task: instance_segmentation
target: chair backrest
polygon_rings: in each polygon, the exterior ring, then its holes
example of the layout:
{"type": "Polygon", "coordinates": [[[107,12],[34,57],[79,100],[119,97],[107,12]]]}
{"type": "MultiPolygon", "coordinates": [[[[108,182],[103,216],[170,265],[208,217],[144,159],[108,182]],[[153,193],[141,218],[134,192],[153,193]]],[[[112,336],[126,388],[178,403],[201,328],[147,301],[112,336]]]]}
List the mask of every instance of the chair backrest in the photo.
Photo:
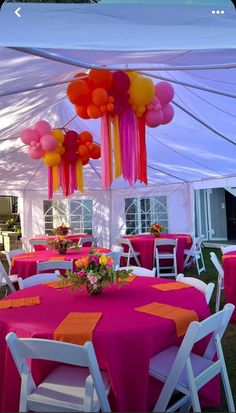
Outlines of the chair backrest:
{"type": "Polygon", "coordinates": [[[96,246],[97,244],[97,238],[95,237],[81,237],[78,244],[81,246],[82,246],[86,243],[91,243],[92,246],[96,246]]]}
{"type": "Polygon", "coordinates": [[[114,245],[114,243],[111,247],[111,252],[118,252],[122,253],[124,249],[119,245],[114,245]]]}
{"type": "Polygon", "coordinates": [[[200,291],[205,295],[207,303],[209,304],[215,285],[213,282],[207,284],[203,281],[199,279],[192,277],[185,277],[184,274],[178,274],[176,281],[178,281],[191,285],[200,291]]]}
{"type": "Polygon", "coordinates": [[[112,257],[113,261],[113,269],[115,269],[120,266],[120,264],[121,252],[117,252],[114,251],[107,253],[104,255],[112,257]]]}
{"type": "Polygon", "coordinates": [[[69,269],[67,270],[73,271],[73,260],[69,261],[57,260],[51,260],[49,261],[37,262],[37,273],[39,273],[43,271],[54,270],[69,269]]]}
{"type": "Polygon", "coordinates": [[[223,255],[229,252],[236,251],[236,245],[230,245],[225,247],[221,246],[221,251],[223,255]]]}
{"type": "Polygon", "coordinates": [[[0,260],[0,289],[2,285],[7,284],[10,289],[10,290],[12,293],[16,291],[16,290],[5,269],[3,266],[2,262],[0,260]]]}
{"type": "Polygon", "coordinates": [[[156,248],[159,246],[172,246],[176,248],[177,247],[178,239],[155,239],[155,240],[154,244],[156,248]]]}
{"type": "Polygon", "coordinates": [[[29,238],[25,236],[24,235],[21,239],[21,241],[23,248],[25,252],[29,252],[31,251],[31,247],[29,242],[29,238]]]}
{"type": "Polygon", "coordinates": [[[48,273],[36,274],[27,278],[23,279],[20,276],[18,279],[19,288],[22,289],[23,289],[37,285],[44,283],[51,282],[59,280],[58,275],[60,275],[60,273],[57,269],[54,273],[48,273]]]}
{"type": "Polygon", "coordinates": [[[224,271],[222,266],[218,258],[214,252],[210,252],[210,256],[211,260],[215,267],[218,272],[218,274],[223,280],[224,276],[224,271]]]}
{"type": "Polygon", "coordinates": [[[133,271],[132,275],[143,276],[155,277],[156,268],[154,267],[152,270],[144,268],[145,267],[133,266],[128,266],[124,267],[120,267],[117,269],[122,270],[128,270],[132,269],[133,271]]]}
{"type": "MultiPolygon", "coordinates": [[[[203,356],[205,358],[212,361],[215,354],[217,353],[223,354],[220,341],[226,329],[235,307],[233,304],[226,304],[222,310],[212,315],[206,319],[200,322],[194,321],[190,324],[178,351],[167,378],[161,392],[159,399],[154,407],[154,411],[165,411],[167,403],[175,388],[181,374],[185,367],[187,376],[188,377],[193,377],[193,371],[190,357],[194,344],[198,342],[203,338],[209,336],[207,335],[212,334],[211,338],[203,356]],[[160,402],[161,398],[163,399],[164,403],[160,402]],[[168,393],[167,397],[162,397],[167,394],[168,389],[168,393]]],[[[209,382],[220,370],[216,370],[215,374],[210,375],[209,382]]],[[[214,369],[214,365],[218,363],[218,359],[211,364],[211,369],[214,369]]]]}
{"type": "Polygon", "coordinates": [[[36,388],[29,366],[26,359],[32,359],[49,360],[76,366],[85,367],[89,369],[90,374],[87,378],[85,384],[85,394],[87,394],[87,387],[93,385],[96,391],[100,404],[102,412],[109,412],[111,411],[100,370],[98,365],[96,356],[92,342],[86,342],[84,346],[71,344],[58,341],[41,339],[32,339],[18,338],[15,333],[9,333],[6,337],[7,343],[19,373],[22,379],[22,385],[21,392],[32,392],[32,387],[36,388]]]}
{"type": "Polygon", "coordinates": [[[5,254],[10,268],[11,264],[11,259],[14,257],[25,253],[26,252],[22,249],[15,249],[17,250],[12,250],[8,252],[9,251],[5,251],[5,254]]]}
{"type": "Polygon", "coordinates": [[[49,244],[48,239],[30,239],[29,242],[31,247],[35,246],[36,245],[40,245],[48,247],[49,244]]]}

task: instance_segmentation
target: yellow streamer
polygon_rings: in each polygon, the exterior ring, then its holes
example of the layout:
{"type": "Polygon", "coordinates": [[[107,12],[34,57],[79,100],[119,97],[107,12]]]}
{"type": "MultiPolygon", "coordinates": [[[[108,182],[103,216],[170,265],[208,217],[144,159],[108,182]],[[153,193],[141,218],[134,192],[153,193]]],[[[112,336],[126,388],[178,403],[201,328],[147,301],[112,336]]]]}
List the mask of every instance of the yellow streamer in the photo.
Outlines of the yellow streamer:
{"type": "Polygon", "coordinates": [[[78,187],[81,192],[84,192],[84,188],[83,173],[83,169],[81,160],[80,159],[76,161],[76,179],[77,189],[78,187]]]}
{"type": "Polygon", "coordinates": [[[114,140],[114,150],[115,168],[115,178],[119,178],[117,177],[121,176],[121,162],[120,143],[119,125],[118,122],[118,115],[116,115],[114,119],[114,125],[113,130],[114,136],[113,134],[114,140]]]}
{"type": "Polygon", "coordinates": [[[52,169],[53,186],[53,192],[57,191],[59,187],[59,181],[58,170],[58,166],[53,166],[52,169]]]}
{"type": "Polygon", "coordinates": [[[110,186],[112,183],[113,179],[113,175],[112,158],[112,144],[111,127],[111,118],[109,115],[107,119],[108,127],[108,131],[109,147],[109,160],[110,176],[110,186]]]}

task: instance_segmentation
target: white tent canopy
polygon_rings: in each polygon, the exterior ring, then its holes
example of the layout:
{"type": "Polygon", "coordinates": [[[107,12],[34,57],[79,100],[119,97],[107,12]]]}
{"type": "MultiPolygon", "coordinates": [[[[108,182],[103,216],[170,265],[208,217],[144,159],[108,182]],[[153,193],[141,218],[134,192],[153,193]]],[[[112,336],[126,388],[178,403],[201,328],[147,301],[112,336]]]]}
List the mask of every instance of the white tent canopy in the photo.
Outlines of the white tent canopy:
{"type": "Polygon", "coordinates": [[[14,14],[15,6],[9,3],[3,4],[0,29],[0,193],[17,194],[22,198],[21,209],[25,232],[33,233],[43,229],[43,217],[35,222],[35,215],[42,216],[42,199],[46,199],[47,179],[47,168],[39,161],[32,161],[26,154],[26,148],[18,137],[21,130],[40,119],[46,119],[55,127],[66,126],[77,131],[90,130],[98,144],[100,140],[100,121],[91,120],[85,121],[75,117],[74,108],[66,98],[67,82],[79,71],[92,65],[119,68],[136,68],[152,78],[155,83],[163,79],[171,81],[175,89],[175,118],[170,124],[153,129],[147,129],[148,187],[138,184],[131,190],[123,179],[114,182],[111,191],[101,191],[101,161],[92,161],[85,169],[85,195],[93,198],[98,205],[103,205],[104,211],[99,206],[95,224],[99,233],[110,218],[114,224],[103,241],[113,238],[124,228],[124,198],[128,197],[167,194],[169,202],[169,229],[173,231],[190,231],[193,227],[193,188],[235,185],[236,119],[235,105],[236,87],[236,41],[235,11],[230,1],[210,2],[208,6],[187,6],[187,1],[171,6],[158,0],[157,4],[129,6],[100,4],[94,5],[77,5],[21,4],[24,19],[16,19],[14,14]],[[212,9],[224,10],[224,15],[212,15],[212,9]],[[30,215],[34,224],[32,229],[30,215]]]}

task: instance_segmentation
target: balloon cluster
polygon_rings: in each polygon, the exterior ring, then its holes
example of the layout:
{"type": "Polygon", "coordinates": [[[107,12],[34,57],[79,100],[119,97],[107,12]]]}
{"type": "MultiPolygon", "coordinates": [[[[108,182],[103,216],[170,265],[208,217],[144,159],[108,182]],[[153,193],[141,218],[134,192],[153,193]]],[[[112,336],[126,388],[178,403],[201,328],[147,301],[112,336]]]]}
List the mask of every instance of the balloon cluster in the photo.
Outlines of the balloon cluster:
{"type": "Polygon", "coordinates": [[[174,90],[171,84],[163,81],[155,85],[155,94],[151,102],[147,105],[147,109],[145,115],[145,122],[148,127],[158,127],[159,125],[163,125],[169,123],[173,119],[174,115],[174,110],[169,102],[173,99],[174,95],[174,90]]]}
{"type": "Polygon", "coordinates": [[[174,95],[174,89],[168,82],[164,82],[154,85],[151,79],[135,72],[116,71],[91,69],[88,74],[84,73],[79,73],[75,75],[74,79],[69,85],[67,89],[67,95],[71,103],[75,105],[75,110],[78,116],[84,119],[96,119],[101,117],[105,112],[113,116],[122,114],[127,108],[131,108],[138,119],[145,115],[146,126],[153,127],[169,123],[172,119],[174,115],[174,111],[172,107],[169,103],[172,99],[174,95]]]}
{"type": "Polygon", "coordinates": [[[101,158],[101,153],[100,146],[93,143],[93,136],[87,131],[82,132],[79,134],[75,131],[69,130],[64,133],[59,129],[55,129],[53,130],[48,122],[44,120],[39,120],[34,126],[34,128],[25,128],[20,134],[21,139],[28,147],[28,156],[32,159],[38,159],[42,158],[45,164],[50,167],[58,166],[63,160],[63,163],[70,164],[74,163],[80,158],[82,165],[86,165],[89,161],[89,158],[96,159],[101,158]]]}

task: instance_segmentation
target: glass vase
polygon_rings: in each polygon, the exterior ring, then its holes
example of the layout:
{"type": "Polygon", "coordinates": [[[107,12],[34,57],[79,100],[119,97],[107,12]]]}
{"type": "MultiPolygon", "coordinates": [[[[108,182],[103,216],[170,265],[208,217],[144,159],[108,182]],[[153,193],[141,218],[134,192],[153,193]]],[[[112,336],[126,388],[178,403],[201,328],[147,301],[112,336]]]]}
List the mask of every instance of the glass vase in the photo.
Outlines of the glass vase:
{"type": "Polygon", "coordinates": [[[87,280],[86,284],[86,288],[87,290],[90,295],[100,295],[102,293],[103,289],[102,285],[98,283],[94,284],[93,284],[89,281],[87,280]]]}
{"type": "Polygon", "coordinates": [[[60,254],[66,254],[67,250],[67,246],[65,245],[66,246],[62,246],[58,248],[59,255],[60,254]]]}

